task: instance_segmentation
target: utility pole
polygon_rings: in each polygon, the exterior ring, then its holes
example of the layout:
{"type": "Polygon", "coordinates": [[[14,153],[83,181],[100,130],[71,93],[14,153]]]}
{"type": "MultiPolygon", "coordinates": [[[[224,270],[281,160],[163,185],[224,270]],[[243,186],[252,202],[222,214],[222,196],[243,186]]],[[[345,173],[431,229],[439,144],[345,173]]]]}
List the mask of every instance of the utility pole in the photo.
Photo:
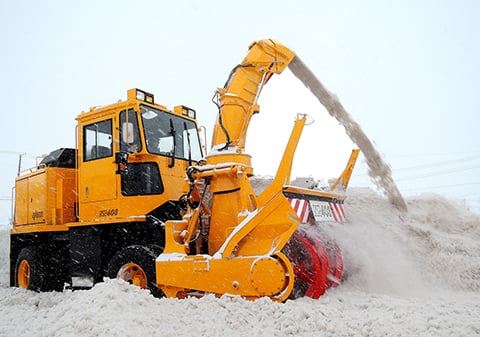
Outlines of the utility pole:
{"type": "Polygon", "coordinates": [[[25,154],[26,156],[26,153],[22,153],[20,154],[19,155],[18,167],[17,176],[19,176],[20,175],[21,169],[22,158],[25,154]]]}

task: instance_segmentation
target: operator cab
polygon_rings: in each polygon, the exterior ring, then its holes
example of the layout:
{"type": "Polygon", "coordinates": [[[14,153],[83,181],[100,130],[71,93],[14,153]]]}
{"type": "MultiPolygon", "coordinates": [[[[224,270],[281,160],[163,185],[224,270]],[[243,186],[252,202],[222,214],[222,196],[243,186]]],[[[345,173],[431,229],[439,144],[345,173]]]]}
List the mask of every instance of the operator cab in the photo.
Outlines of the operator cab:
{"type": "Polygon", "coordinates": [[[93,108],[87,113],[77,116],[79,132],[78,136],[79,152],[78,178],[79,186],[79,220],[93,222],[107,214],[109,219],[126,217],[132,213],[131,209],[135,209],[136,214],[150,214],[157,211],[165,204],[175,204],[188,189],[185,177],[188,167],[195,164],[202,159],[203,154],[195,117],[195,110],[182,106],[177,106],[172,110],[155,103],[153,94],[137,89],[130,89],[127,93],[127,99],[105,107],[93,108]]]}
{"type": "Polygon", "coordinates": [[[132,89],[127,92],[130,99],[134,94],[135,99],[149,103],[139,105],[141,120],[141,126],[140,126],[134,109],[129,109],[128,112],[122,111],[120,115],[121,151],[125,151],[131,153],[139,152],[142,150],[141,133],[144,137],[145,146],[148,153],[161,155],[171,157],[173,161],[175,158],[188,160],[191,165],[192,161],[199,161],[203,157],[195,119],[196,115],[195,110],[184,106],[176,106],[172,112],[157,104],[154,104],[154,99],[153,95],[137,89],[132,89]]]}

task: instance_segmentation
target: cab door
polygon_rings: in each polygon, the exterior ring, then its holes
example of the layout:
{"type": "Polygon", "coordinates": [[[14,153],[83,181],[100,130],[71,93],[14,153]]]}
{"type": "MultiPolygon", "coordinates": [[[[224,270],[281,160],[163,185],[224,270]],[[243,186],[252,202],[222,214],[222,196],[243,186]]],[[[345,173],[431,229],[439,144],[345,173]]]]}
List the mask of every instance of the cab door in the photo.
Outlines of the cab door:
{"type": "Polygon", "coordinates": [[[117,180],[115,172],[116,167],[115,165],[113,145],[113,122],[111,118],[88,124],[83,126],[81,131],[82,133],[82,154],[79,173],[79,192],[80,210],[82,214],[82,204],[112,200],[117,198],[117,180]]]}

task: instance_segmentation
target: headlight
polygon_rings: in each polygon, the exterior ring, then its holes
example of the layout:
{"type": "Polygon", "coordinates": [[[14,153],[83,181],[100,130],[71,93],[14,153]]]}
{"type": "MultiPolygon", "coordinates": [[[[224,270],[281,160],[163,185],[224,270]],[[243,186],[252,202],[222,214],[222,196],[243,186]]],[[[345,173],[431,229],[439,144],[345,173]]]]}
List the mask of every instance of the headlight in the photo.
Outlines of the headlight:
{"type": "Polygon", "coordinates": [[[136,95],[136,99],[138,100],[145,101],[145,94],[144,92],[137,89],[136,95]]]}
{"type": "Polygon", "coordinates": [[[154,95],[139,89],[135,88],[127,91],[127,95],[128,99],[135,99],[152,104],[154,104],[154,95]]]}
{"type": "Polygon", "coordinates": [[[185,106],[181,105],[179,106],[175,106],[174,108],[174,112],[177,112],[175,113],[180,114],[188,117],[194,119],[196,118],[196,112],[195,110],[185,106]]]}

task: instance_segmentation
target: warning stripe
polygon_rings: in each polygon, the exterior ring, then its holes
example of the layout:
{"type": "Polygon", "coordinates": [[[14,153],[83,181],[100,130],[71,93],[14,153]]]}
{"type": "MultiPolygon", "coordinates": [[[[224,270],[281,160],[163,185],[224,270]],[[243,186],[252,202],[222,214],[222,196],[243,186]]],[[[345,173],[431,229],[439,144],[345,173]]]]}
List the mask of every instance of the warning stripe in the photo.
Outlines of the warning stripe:
{"type": "Polygon", "coordinates": [[[310,210],[308,201],[303,199],[289,198],[288,199],[292,207],[296,212],[300,219],[302,223],[306,223],[310,221],[310,210]]]}
{"type": "Polygon", "coordinates": [[[345,220],[345,216],[344,209],[342,204],[330,203],[328,203],[334,219],[337,222],[344,222],[345,220]]]}

